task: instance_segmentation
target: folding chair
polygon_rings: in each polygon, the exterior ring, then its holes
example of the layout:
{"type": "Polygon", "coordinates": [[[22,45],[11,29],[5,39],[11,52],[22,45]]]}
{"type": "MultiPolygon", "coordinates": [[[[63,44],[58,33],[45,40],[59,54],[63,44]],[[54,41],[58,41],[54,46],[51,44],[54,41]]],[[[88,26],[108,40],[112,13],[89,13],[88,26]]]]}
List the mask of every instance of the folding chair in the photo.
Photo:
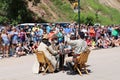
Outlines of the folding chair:
{"type": "Polygon", "coordinates": [[[40,64],[39,70],[42,71],[42,67],[44,70],[43,74],[45,74],[48,69],[50,73],[51,72],[55,72],[54,71],[53,67],[49,60],[45,57],[45,55],[43,51],[36,51],[35,53],[37,57],[38,61],[40,64]]]}
{"type": "Polygon", "coordinates": [[[88,72],[86,68],[86,64],[85,63],[87,62],[89,53],[90,53],[90,50],[88,48],[87,50],[80,54],[80,56],[78,56],[76,61],[74,65],[74,69],[76,69],[79,73],[81,77],[82,75],[82,71],[85,71],[88,75],[88,72]]]}

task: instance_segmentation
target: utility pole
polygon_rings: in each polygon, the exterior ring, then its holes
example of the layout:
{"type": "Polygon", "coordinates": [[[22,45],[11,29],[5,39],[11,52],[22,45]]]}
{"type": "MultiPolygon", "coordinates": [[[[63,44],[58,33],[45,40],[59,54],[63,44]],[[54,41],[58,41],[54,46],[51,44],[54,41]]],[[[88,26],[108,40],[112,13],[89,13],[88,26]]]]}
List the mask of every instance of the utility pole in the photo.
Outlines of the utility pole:
{"type": "Polygon", "coordinates": [[[79,29],[79,33],[80,31],[80,0],[78,0],[78,19],[79,29]]]}

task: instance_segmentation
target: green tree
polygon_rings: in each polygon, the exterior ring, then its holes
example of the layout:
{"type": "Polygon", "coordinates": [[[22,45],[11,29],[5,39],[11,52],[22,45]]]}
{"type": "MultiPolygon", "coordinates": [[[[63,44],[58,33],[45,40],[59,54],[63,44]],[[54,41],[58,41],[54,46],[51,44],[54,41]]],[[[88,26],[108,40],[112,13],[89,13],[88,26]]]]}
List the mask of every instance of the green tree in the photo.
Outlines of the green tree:
{"type": "Polygon", "coordinates": [[[87,18],[86,16],[85,23],[85,24],[90,25],[94,25],[95,20],[94,17],[90,16],[88,16],[87,18]]]}
{"type": "Polygon", "coordinates": [[[27,8],[27,2],[24,0],[7,0],[5,1],[9,1],[8,4],[7,13],[7,17],[12,21],[16,20],[17,21],[22,22],[26,22],[27,20],[27,22],[31,20],[32,18],[32,14],[31,13],[27,8]]]}
{"type": "Polygon", "coordinates": [[[34,15],[32,12],[27,9],[27,4],[26,0],[0,0],[0,12],[1,16],[3,13],[5,17],[9,19],[7,20],[9,20],[11,24],[13,21],[13,23],[28,22],[32,22],[33,18],[32,16],[34,15]]]}

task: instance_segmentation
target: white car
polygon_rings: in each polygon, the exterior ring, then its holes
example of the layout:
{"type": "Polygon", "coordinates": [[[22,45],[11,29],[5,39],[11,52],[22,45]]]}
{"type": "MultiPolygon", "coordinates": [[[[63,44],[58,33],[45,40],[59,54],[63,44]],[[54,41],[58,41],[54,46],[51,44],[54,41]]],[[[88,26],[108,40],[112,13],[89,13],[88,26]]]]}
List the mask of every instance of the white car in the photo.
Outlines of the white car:
{"type": "Polygon", "coordinates": [[[15,27],[24,28],[25,26],[29,26],[31,29],[34,25],[35,26],[36,23],[21,23],[23,24],[19,24],[15,27]]]}

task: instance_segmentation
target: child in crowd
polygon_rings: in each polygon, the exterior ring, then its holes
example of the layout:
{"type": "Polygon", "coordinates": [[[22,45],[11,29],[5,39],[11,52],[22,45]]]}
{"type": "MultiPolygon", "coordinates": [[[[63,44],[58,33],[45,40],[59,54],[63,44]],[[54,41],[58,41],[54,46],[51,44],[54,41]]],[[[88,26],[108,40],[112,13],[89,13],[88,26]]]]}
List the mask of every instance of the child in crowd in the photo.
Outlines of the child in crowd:
{"type": "Polygon", "coordinates": [[[97,47],[100,48],[105,48],[103,46],[103,42],[101,37],[99,37],[97,41],[97,47]]]}
{"type": "Polygon", "coordinates": [[[91,47],[89,48],[94,49],[96,48],[96,43],[94,39],[92,39],[91,42],[91,47]]]}
{"type": "Polygon", "coordinates": [[[90,48],[91,49],[95,49],[96,48],[96,44],[95,40],[90,38],[89,36],[86,40],[87,44],[90,48]]]}
{"type": "Polygon", "coordinates": [[[25,55],[26,54],[23,47],[21,43],[19,43],[16,49],[16,56],[14,57],[19,57],[25,55]]]}
{"type": "Polygon", "coordinates": [[[92,42],[90,37],[89,36],[86,40],[88,46],[90,47],[91,46],[91,42],[92,42]]]}
{"type": "Polygon", "coordinates": [[[24,50],[26,54],[32,54],[32,49],[28,44],[26,41],[23,45],[24,50]]]}

